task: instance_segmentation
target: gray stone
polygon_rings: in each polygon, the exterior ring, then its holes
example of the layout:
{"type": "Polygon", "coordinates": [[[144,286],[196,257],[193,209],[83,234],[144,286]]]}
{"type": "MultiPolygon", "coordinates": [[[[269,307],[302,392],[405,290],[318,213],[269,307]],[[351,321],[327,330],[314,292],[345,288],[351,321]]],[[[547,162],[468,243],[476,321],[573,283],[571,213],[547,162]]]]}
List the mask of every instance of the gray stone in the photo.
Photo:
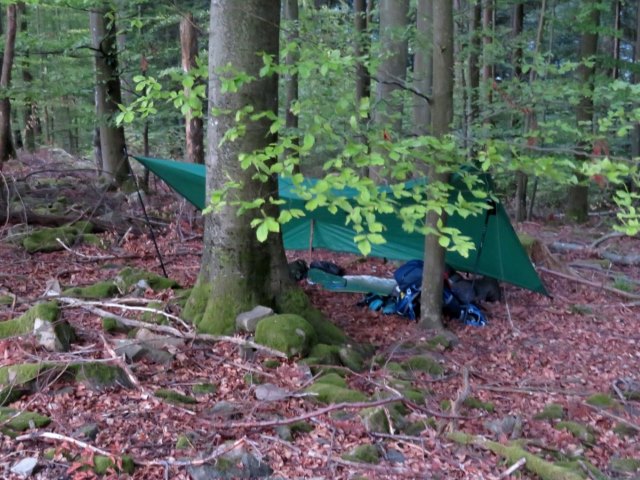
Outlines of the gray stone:
{"type": "Polygon", "coordinates": [[[274,313],[272,309],[264,306],[258,305],[250,311],[241,313],[236,318],[235,324],[237,329],[252,333],[256,331],[257,324],[260,320],[273,314],[274,313]]]}
{"type": "Polygon", "coordinates": [[[89,423],[77,429],[74,436],[83,437],[90,440],[95,440],[99,431],[97,424],[93,423],[89,423]]]}
{"type": "Polygon", "coordinates": [[[243,409],[242,405],[227,401],[219,401],[211,408],[206,411],[207,415],[225,420],[236,418],[240,416],[243,409]]]}
{"type": "Polygon", "coordinates": [[[11,467],[11,472],[24,478],[26,478],[32,475],[34,470],[37,465],[37,459],[32,457],[28,457],[22,459],[11,467]]]}
{"type": "Polygon", "coordinates": [[[258,385],[255,390],[255,395],[258,400],[269,402],[272,401],[278,401],[286,398],[291,396],[291,392],[276,385],[268,383],[264,384],[258,385]]]}
{"type": "Polygon", "coordinates": [[[75,338],[75,333],[70,325],[66,322],[58,322],[55,324],[42,318],[36,317],[33,326],[33,333],[39,345],[49,351],[61,352],[70,350],[70,344],[75,338]]]}
{"type": "Polygon", "coordinates": [[[388,448],[386,452],[385,457],[386,460],[392,463],[396,463],[399,464],[404,463],[406,459],[404,455],[398,450],[392,448],[388,448]]]}

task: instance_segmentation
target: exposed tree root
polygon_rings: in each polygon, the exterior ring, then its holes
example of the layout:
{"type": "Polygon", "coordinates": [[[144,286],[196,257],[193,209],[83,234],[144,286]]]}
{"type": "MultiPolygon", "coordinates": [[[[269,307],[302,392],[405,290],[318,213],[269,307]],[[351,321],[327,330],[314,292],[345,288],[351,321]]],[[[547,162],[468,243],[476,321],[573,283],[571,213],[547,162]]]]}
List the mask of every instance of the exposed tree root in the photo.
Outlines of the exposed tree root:
{"type": "Polygon", "coordinates": [[[518,462],[523,458],[526,459],[525,468],[531,472],[537,475],[543,480],[584,480],[585,477],[567,468],[558,466],[539,457],[514,444],[506,445],[478,436],[470,435],[459,431],[448,433],[448,438],[458,443],[465,445],[475,445],[485,449],[489,450],[513,463],[518,462]]]}

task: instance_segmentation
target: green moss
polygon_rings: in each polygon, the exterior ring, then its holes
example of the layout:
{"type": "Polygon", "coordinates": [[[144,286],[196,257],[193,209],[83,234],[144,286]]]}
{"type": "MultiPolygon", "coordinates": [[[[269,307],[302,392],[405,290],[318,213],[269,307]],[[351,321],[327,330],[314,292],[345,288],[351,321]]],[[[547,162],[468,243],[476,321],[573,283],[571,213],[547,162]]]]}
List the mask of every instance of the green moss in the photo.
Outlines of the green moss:
{"type": "Polygon", "coordinates": [[[435,360],[427,356],[414,356],[402,362],[402,366],[405,370],[420,371],[436,376],[441,375],[444,371],[443,367],[435,360]]]}
{"type": "Polygon", "coordinates": [[[311,324],[316,332],[319,343],[334,345],[341,345],[349,343],[349,339],[343,331],[325,318],[321,312],[312,306],[305,292],[300,287],[294,287],[287,290],[276,299],[276,307],[279,312],[295,314],[302,316],[311,324]]]}
{"type": "Polygon", "coordinates": [[[253,372],[249,372],[244,375],[243,379],[245,384],[250,386],[254,385],[258,385],[264,383],[264,377],[260,375],[253,372]]]}
{"type": "Polygon", "coordinates": [[[304,421],[299,421],[289,425],[289,426],[291,433],[295,435],[295,434],[300,433],[308,433],[314,430],[315,427],[309,423],[304,421]]]}
{"type": "Polygon", "coordinates": [[[580,459],[564,460],[556,462],[557,466],[568,468],[581,475],[585,472],[585,468],[589,473],[589,478],[596,480],[610,480],[608,476],[604,474],[596,467],[585,458],[578,458],[580,459]]]}
{"type": "Polygon", "coordinates": [[[427,340],[426,344],[429,349],[433,351],[439,351],[450,348],[452,344],[451,340],[444,335],[439,334],[427,340]]]}
{"type": "Polygon", "coordinates": [[[114,318],[110,317],[102,318],[102,327],[105,332],[112,333],[126,333],[130,331],[130,328],[122,324],[114,318]]]}
{"type": "Polygon", "coordinates": [[[355,372],[359,372],[363,370],[365,366],[365,362],[363,357],[358,351],[354,349],[349,346],[344,346],[339,349],[339,354],[340,360],[344,366],[355,372]]]}
{"type": "Polygon", "coordinates": [[[328,373],[321,376],[316,379],[316,383],[323,383],[335,386],[337,387],[346,388],[347,384],[344,378],[340,374],[336,373],[328,373]]]}
{"type": "Polygon", "coordinates": [[[23,386],[9,386],[0,390],[0,406],[8,405],[18,400],[31,392],[31,389],[23,386]]]}
{"type": "Polygon", "coordinates": [[[225,293],[220,292],[209,298],[200,321],[195,324],[199,332],[211,334],[226,335],[232,334],[235,330],[235,319],[239,313],[250,309],[248,297],[246,292],[241,291],[240,287],[236,285],[233,291],[225,293]]]}
{"type": "Polygon", "coordinates": [[[361,402],[366,400],[366,396],[361,392],[321,382],[316,382],[305,390],[308,393],[314,394],[314,398],[318,401],[326,404],[347,402],[348,403],[361,402]]]}
{"type": "Polygon", "coordinates": [[[108,457],[100,455],[97,455],[93,457],[94,466],[94,470],[96,474],[100,475],[104,475],[110,470],[115,470],[115,465],[111,457],[108,457]]]}
{"type": "Polygon", "coordinates": [[[415,389],[405,389],[401,391],[402,395],[410,401],[419,405],[423,405],[426,397],[425,393],[421,390],[415,389]]]}
{"type": "Polygon", "coordinates": [[[440,401],[440,409],[443,411],[447,411],[451,409],[451,401],[447,399],[444,399],[440,401]]]}
{"type": "Polygon", "coordinates": [[[280,361],[272,359],[267,359],[262,362],[262,364],[264,368],[272,369],[276,369],[282,364],[280,361]]]}
{"type": "Polygon", "coordinates": [[[490,413],[494,411],[495,408],[493,402],[484,402],[479,399],[475,397],[467,397],[463,402],[465,406],[476,409],[483,410],[490,413]]]}
{"type": "Polygon", "coordinates": [[[363,463],[376,464],[380,462],[379,453],[377,447],[373,445],[369,444],[361,445],[354,448],[350,453],[342,455],[342,458],[345,460],[363,463]]]}
{"type": "Polygon", "coordinates": [[[65,296],[87,299],[101,299],[113,297],[119,294],[119,290],[114,282],[110,280],[108,281],[101,281],[85,287],[73,287],[65,290],[61,293],[65,296]]]}
{"type": "Polygon", "coordinates": [[[620,409],[620,404],[614,399],[609,395],[602,393],[596,393],[586,399],[586,403],[597,407],[613,409],[620,409]]]}
{"type": "Polygon", "coordinates": [[[571,433],[575,437],[581,441],[588,444],[595,444],[595,435],[590,429],[583,425],[579,423],[572,421],[561,421],[556,424],[555,427],[558,430],[565,430],[571,433]]]}
{"type": "Polygon", "coordinates": [[[209,299],[211,295],[212,287],[210,283],[199,280],[193,288],[192,288],[182,313],[183,318],[190,321],[196,326],[201,321],[209,299]]]}
{"type": "Polygon", "coordinates": [[[127,473],[125,474],[131,475],[134,473],[135,469],[135,462],[133,458],[131,456],[127,455],[123,455],[121,458],[121,468],[122,472],[127,473]]]}
{"type": "Polygon", "coordinates": [[[332,365],[340,365],[339,352],[340,348],[334,345],[330,345],[319,343],[312,347],[308,355],[308,363],[311,363],[312,358],[314,364],[332,365]]]}
{"type": "MultiPolygon", "coordinates": [[[[141,320],[148,323],[161,324],[167,324],[168,322],[167,317],[161,314],[152,312],[145,311],[141,316],[141,320]]],[[[166,305],[162,302],[151,302],[146,306],[149,308],[160,311],[164,311],[166,305]]]]}
{"type": "Polygon", "coordinates": [[[303,317],[293,314],[280,314],[264,318],[258,323],[255,334],[255,341],[260,344],[280,351],[291,357],[299,355],[304,357],[316,342],[316,333],[314,329],[303,317]]]}
{"type": "Polygon", "coordinates": [[[561,419],[564,417],[564,408],[561,404],[552,403],[545,406],[545,408],[534,416],[534,419],[540,420],[544,420],[561,419]]]}
{"type": "Polygon", "coordinates": [[[640,459],[632,458],[616,458],[611,460],[610,465],[611,469],[616,472],[623,473],[632,473],[640,471],[640,459]]]}
{"type": "Polygon", "coordinates": [[[173,403],[192,404],[198,403],[197,400],[192,397],[176,392],[172,390],[164,389],[159,389],[155,391],[154,395],[158,397],[166,400],[173,403]]]}
{"type": "Polygon", "coordinates": [[[23,411],[5,407],[0,407],[0,424],[16,432],[24,431],[31,428],[32,423],[35,428],[41,428],[48,425],[51,421],[48,417],[41,415],[35,412],[23,411]]]}
{"type": "Polygon", "coordinates": [[[0,295],[0,305],[12,305],[14,301],[14,297],[13,297],[9,295],[0,295]]]}
{"type": "Polygon", "coordinates": [[[638,430],[624,423],[617,423],[613,429],[616,434],[621,437],[633,437],[638,435],[638,430]]]}
{"type": "Polygon", "coordinates": [[[69,225],[58,227],[45,227],[37,229],[32,233],[24,237],[22,241],[23,248],[29,253],[58,251],[64,249],[56,239],[58,238],[67,245],[71,245],[84,233],[90,233],[93,229],[91,222],[78,222],[73,225],[69,225]]]}
{"type": "Polygon", "coordinates": [[[76,380],[85,383],[94,389],[99,390],[105,389],[111,387],[118,387],[131,388],[132,384],[125,372],[120,367],[97,362],[72,364],[70,368],[75,372],[76,380]]]}
{"type": "Polygon", "coordinates": [[[201,395],[214,393],[217,391],[217,387],[215,384],[207,383],[200,383],[202,384],[197,384],[192,386],[192,393],[196,395],[201,395]]]}
{"type": "Polygon", "coordinates": [[[532,236],[526,233],[522,232],[517,232],[517,235],[520,242],[523,247],[529,256],[531,256],[532,250],[536,239],[532,236]]]}
{"type": "Polygon", "coordinates": [[[82,239],[84,243],[95,246],[100,248],[104,248],[106,247],[106,243],[104,242],[103,238],[95,234],[91,234],[90,233],[82,235],[82,239]]]}
{"type": "Polygon", "coordinates": [[[26,384],[53,370],[59,370],[54,364],[42,363],[26,363],[24,364],[18,364],[0,367],[0,384],[15,386],[26,384]]]}
{"type": "Polygon", "coordinates": [[[7,338],[15,336],[24,335],[31,333],[33,329],[35,320],[37,318],[53,323],[57,320],[59,313],[59,307],[57,302],[52,301],[50,302],[41,302],[36,304],[23,314],[15,319],[0,322],[0,338],[7,338]]]}
{"type": "Polygon", "coordinates": [[[188,449],[192,447],[193,446],[190,440],[187,435],[179,435],[177,440],[176,443],[175,448],[178,450],[188,449]]]}
{"type": "Polygon", "coordinates": [[[397,377],[404,377],[408,376],[406,371],[400,363],[396,362],[390,362],[386,364],[386,368],[388,372],[397,377]]]}
{"type": "Polygon", "coordinates": [[[155,291],[164,290],[172,288],[179,288],[179,284],[174,280],[161,276],[155,273],[129,267],[125,267],[118,274],[115,280],[118,285],[121,285],[123,291],[127,291],[137,284],[139,281],[143,280],[155,291]]]}
{"type": "Polygon", "coordinates": [[[385,411],[383,408],[377,408],[366,408],[359,412],[359,416],[361,417],[364,427],[368,433],[390,433],[390,429],[389,420],[385,411]]]}

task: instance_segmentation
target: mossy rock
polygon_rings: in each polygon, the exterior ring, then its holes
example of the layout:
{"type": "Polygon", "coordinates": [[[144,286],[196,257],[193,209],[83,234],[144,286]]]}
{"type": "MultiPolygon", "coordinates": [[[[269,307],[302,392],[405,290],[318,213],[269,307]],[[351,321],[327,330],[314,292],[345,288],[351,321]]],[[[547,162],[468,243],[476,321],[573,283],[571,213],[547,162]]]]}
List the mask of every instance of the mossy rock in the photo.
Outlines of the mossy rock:
{"type": "Polygon", "coordinates": [[[339,349],[339,356],[340,360],[344,366],[355,372],[361,372],[365,367],[365,361],[362,355],[355,349],[350,346],[344,346],[339,349]]]}
{"type": "Polygon", "coordinates": [[[437,361],[430,357],[426,356],[418,355],[419,356],[414,356],[402,362],[402,366],[405,371],[419,371],[431,374],[433,376],[438,376],[443,374],[444,369],[437,361]]]}
{"type": "Polygon", "coordinates": [[[634,437],[639,434],[638,430],[624,423],[619,422],[615,425],[613,429],[614,433],[615,433],[620,437],[634,437]]]}
{"type": "Polygon", "coordinates": [[[360,445],[356,447],[348,453],[341,455],[344,460],[362,463],[377,464],[380,460],[380,454],[377,447],[373,445],[370,444],[360,445]]]}
{"type": "Polygon", "coordinates": [[[318,342],[331,345],[343,345],[348,343],[352,343],[346,334],[338,327],[329,321],[319,310],[312,306],[308,297],[304,291],[298,287],[288,289],[277,298],[276,302],[278,311],[283,313],[300,315],[308,321],[313,327],[317,335],[318,342]]]}
{"type": "Polygon", "coordinates": [[[56,239],[58,238],[67,245],[72,245],[85,233],[91,233],[93,230],[93,225],[89,222],[81,222],[70,225],[55,227],[45,227],[39,228],[32,233],[24,237],[22,241],[23,248],[29,253],[58,251],[64,249],[56,239]]]}
{"type": "Polygon", "coordinates": [[[492,402],[485,402],[475,397],[467,397],[463,402],[465,406],[476,409],[483,410],[490,413],[495,411],[495,407],[492,402]]]}
{"type": "Polygon", "coordinates": [[[263,319],[258,322],[255,334],[255,341],[259,344],[278,350],[284,353],[289,357],[298,356],[305,356],[316,343],[317,339],[316,332],[309,322],[299,315],[291,314],[280,314],[270,316],[263,319]]]}
{"type": "Polygon", "coordinates": [[[339,355],[340,347],[334,345],[330,345],[319,343],[312,347],[304,363],[310,365],[314,364],[321,365],[340,365],[340,359],[339,355]]]}
{"type": "Polygon", "coordinates": [[[24,335],[32,333],[36,319],[40,319],[47,322],[55,323],[59,314],[59,307],[57,302],[53,301],[49,302],[41,302],[36,304],[23,314],[17,318],[0,322],[0,338],[9,338],[15,336],[24,335]]]}
{"type": "Polygon", "coordinates": [[[14,432],[21,432],[31,428],[32,423],[35,428],[41,428],[46,426],[50,423],[50,419],[47,417],[35,412],[23,411],[5,407],[0,407],[0,425],[5,429],[11,430],[14,432]]]}
{"type": "Polygon", "coordinates": [[[23,385],[18,386],[9,386],[4,388],[0,390],[0,406],[5,406],[10,404],[31,393],[31,388],[26,387],[23,385]]]}
{"type": "Polygon", "coordinates": [[[192,386],[192,393],[195,395],[201,395],[212,394],[216,392],[218,387],[214,384],[208,383],[197,384],[192,386]]]}
{"type": "Polygon", "coordinates": [[[372,408],[366,408],[359,412],[359,415],[367,432],[370,433],[381,433],[386,434],[390,433],[390,429],[389,420],[384,409],[379,407],[374,407],[372,408]]]}
{"type": "Polygon", "coordinates": [[[414,422],[405,424],[401,430],[405,435],[414,436],[420,436],[421,433],[428,428],[434,429],[437,428],[437,421],[433,418],[429,418],[426,420],[421,420],[414,422]]]}
{"type": "Polygon", "coordinates": [[[571,433],[575,437],[582,442],[589,445],[593,445],[596,439],[593,431],[586,426],[574,421],[560,421],[553,427],[559,430],[565,430],[571,433]]]}
{"type": "Polygon", "coordinates": [[[454,341],[448,336],[444,334],[439,334],[427,340],[426,343],[427,348],[433,351],[441,351],[453,347],[454,341]]]}
{"type": "Polygon", "coordinates": [[[559,461],[554,464],[561,467],[568,468],[580,475],[584,474],[586,469],[589,473],[589,478],[596,480],[610,480],[610,478],[602,472],[585,458],[577,458],[579,459],[563,460],[559,461]]]}
{"type": "Polygon", "coordinates": [[[164,389],[159,389],[154,392],[154,395],[157,397],[162,398],[172,403],[187,404],[197,404],[198,402],[195,398],[188,396],[172,390],[164,389]]]}
{"type": "Polygon", "coordinates": [[[635,473],[640,471],[640,459],[634,458],[615,458],[610,461],[610,469],[617,473],[635,473]]]}
{"type": "Polygon", "coordinates": [[[545,406],[543,410],[535,415],[533,419],[542,420],[549,420],[560,419],[564,418],[565,412],[564,407],[561,405],[556,403],[552,403],[545,406]]]}
{"type": "Polygon", "coordinates": [[[61,295],[65,296],[86,299],[101,299],[110,298],[116,296],[120,293],[118,288],[114,282],[110,280],[106,281],[101,281],[85,287],[75,287],[69,288],[63,291],[61,295]]]}
{"type": "Polygon", "coordinates": [[[82,235],[83,242],[89,245],[95,246],[103,249],[107,247],[107,243],[106,242],[103,238],[98,235],[90,233],[87,233],[82,235]]]}
{"type": "Polygon", "coordinates": [[[315,383],[323,383],[343,388],[347,388],[347,383],[343,376],[336,372],[331,372],[333,373],[328,373],[321,376],[316,379],[315,383]]]}
{"type": "Polygon", "coordinates": [[[0,295],[0,305],[12,305],[14,301],[14,297],[13,297],[9,295],[0,295]]]}
{"type": "Polygon", "coordinates": [[[69,368],[75,372],[75,377],[77,381],[84,383],[94,390],[103,390],[109,388],[115,387],[132,388],[133,386],[126,373],[119,367],[97,362],[72,364],[69,368]]]}
{"type": "Polygon", "coordinates": [[[619,402],[617,401],[609,395],[604,393],[597,393],[592,395],[586,399],[586,403],[597,407],[615,410],[619,410],[622,408],[619,402]]]}
{"type": "Polygon", "coordinates": [[[177,288],[181,287],[176,281],[159,275],[155,273],[129,267],[124,267],[114,279],[114,283],[119,286],[122,292],[128,292],[138,284],[138,282],[144,281],[149,287],[155,291],[177,288]]]}
{"type": "Polygon", "coordinates": [[[112,458],[110,457],[99,455],[93,456],[93,469],[96,474],[100,475],[104,475],[110,470],[115,471],[115,464],[112,458]]]}
{"type": "Polygon", "coordinates": [[[308,433],[314,430],[315,428],[313,425],[305,421],[298,421],[289,425],[292,434],[301,434],[308,433]]]}
{"type": "Polygon", "coordinates": [[[344,402],[349,403],[362,402],[367,400],[367,398],[363,393],[359,391],[333,385],[329,383],[316,382],[305,390],[308,393],[314,394],[314,398],[319,402],[327,404],[344,402]]]}
{"type": "MultiPolygon", "coordinates": [[[[156,324],[169,324],[167,317],[159,313],[146,311],[141,315],[140,320],[144,322],[156,324]]],[[[146,306],[149,308],[160,311],[164,311],[166,304],[162,302],[151,302],[146,306]]]]}
{"type": "Polygon", "coordinates": [[[9,386],[17,386],[27,384],[37,379],[44,379],[45,376],[50,377],[57,376],[65,368],[54,364],[44,363],[34,363],[16,364],[3,367],[0,367],[0,385],[9,386]]]}

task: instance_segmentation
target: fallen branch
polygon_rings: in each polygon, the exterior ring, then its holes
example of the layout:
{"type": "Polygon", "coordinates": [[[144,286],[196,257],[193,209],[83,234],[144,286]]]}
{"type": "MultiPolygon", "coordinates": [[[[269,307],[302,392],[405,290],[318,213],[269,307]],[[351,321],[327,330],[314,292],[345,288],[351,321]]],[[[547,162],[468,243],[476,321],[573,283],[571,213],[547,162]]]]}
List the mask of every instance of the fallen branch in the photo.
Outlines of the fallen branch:
{"type": "Polygon", "coordinates": [[[605,284],[600,284],[570,275],[566,274],[542,267],[538,267],[538,270],[547,273],[582,284],[607,291],[623,297],[635,300],[640,300],[640,295],[635,294],[604,285],[605,284]]]}
{"type": "MultiPolygon", "coordinates": [[[[470,393],[469,372],[468,368],[465,366],[462,371],[462,386],[458,393],[456,398],[452,405],[451,410],[451,414],[458,417],[461,406],[468,397],[470,393]]],[[[453,432],[457,425],[456,419],[452,419],[449,423],[447,427],[447,432],[453,432]]]]}
{"type": "Polygon", "coordinates": [[[625,234],[621,232],[611,232],[609,233],[604,235],[594,241],[590,244],[588,248],[593,249],[595,249],[600,245],[606,241],[615,238],[619,238],[625,236],[625,234]]]}
{"type": "Polygon", "coordinates": [[[537,475],[543,480],[584,480],[582,476],[570,469],[556,465],[541,458],[525,450],[521,447],[515,444],[506,445],[493,441],[487,439],[481,436],[476,436],[457,431],[448,434],[447,437],[454,442],[464,445],[474,445],[488,450],[507,459],[511,462],[517,462],[524,458],[526,462],[525,468],[531,472],[537,475]]]}
{"type": "Polygon", "coordinates": [[[190,340],[198,340],[220,342],[225,342],[255,349],[271,356],[282,358],[288,358],[285,353],[270,348],[245,339],[234,337],[220,335],[198,334],[192,331],[183,332],[173,327],[165,325],[161,325],[130,319],[99,308],[92,305],[97,302],[86,302],[78,299],[65,297],[56,297],[57,300],[70,306],[82,308],[103,318],[112,318],[126,326],[137,328],[142,328],[171,335],[175,337],[190,340]]]}
{"type": "Polygon", "coordinates": [[[56,238],[56,240],[65,250],[78,257],[88,261],[107,260],[112,260],[118,257],[112,255],[102,256],[91,256],[80,253],[75,251],[66,245],[60,238],[56,238]]]}
{"type": "Polygon", "coordinates": [[[251,421],[243,422],[215,422],[210,424],[211,427],[221,429],[228,429],[245,428],[250,429],[267,428],[292,424],[304,420],[320,416],[337,410],[360,409],[364,409],[379,406],[398,401],[404,400],[403,396],[396,396],[369,402],[352,402],[354,403],[344,402],[335,404],[294,417],[282,419],[252,422],[251,421]]]}
{"type": "Polygon", "coordinates": [[[585,402],[582,404],[595,410],[599,413],[612,419],[624,424],[633,429],[640,432],[640,425],[635,424],[619,416],[605,410],[597,406],[585,402]]]}
{"type": "Polygon", "coordinates": [[[71,437],[51,432],[37,432],[18,436],[15,440],[20,442],[23,441],[32,440],[40,438],[71,443],[83,449],[105,456],[110,457],[115,456],[112,453],[71,437]]]}
{"type": "Polygon", "coordinates": [[[400,474],[415,473],[404,467],[382,466],[369,463],[355,462],[329,456],[321,455],[311,450],[306,453],[311,457],[322,459],[326,462],[334,462],[340,465],[358,469],[362,469],[380,472],[390,474],[388,473],[400,474]]]}
{"type": "Polygon", "coordinates": [[[515,463],[501,474],[498,478],[504,478],[509,476],[524,465],[526,464],[526,459],[527,458],[523,457],[515,463]]]}
{"type": "Polygon", "coordinates": [[[606,251],[595,249],[590,245],[585,245],[563,242],[554,242],[549,244],[549,248],[555,251],[564,252],[573,252],[578,251],[597,255],[618,265],[635,266],[640,265],[640,255],[621,255],[606,251]]]}

